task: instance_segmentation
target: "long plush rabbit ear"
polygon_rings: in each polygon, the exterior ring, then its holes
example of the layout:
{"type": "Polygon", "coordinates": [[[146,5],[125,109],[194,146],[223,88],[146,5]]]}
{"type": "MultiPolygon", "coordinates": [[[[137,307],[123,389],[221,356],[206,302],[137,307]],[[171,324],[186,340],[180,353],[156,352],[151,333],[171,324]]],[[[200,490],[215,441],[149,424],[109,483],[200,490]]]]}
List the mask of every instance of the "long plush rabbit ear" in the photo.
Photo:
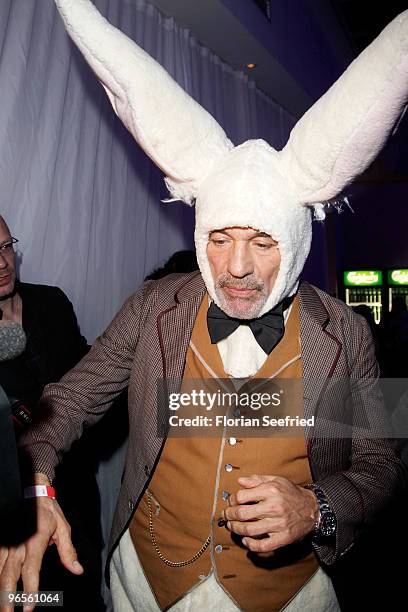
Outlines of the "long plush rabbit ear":
{"type": "Polygon", "coordinates": [[[218,159],[233,147],[216,120],[187,94],[156,61],[120,31],[111,25],[97,10],[89,0],[55,0],[69,34],[82,53],[104,87],[116,113],[148,156],[163,170],[167,177],[167,184],[173,196],[189,203],[195,198],[199,183],[207,176],[218,159]]]}
{"type": "Polygon", "coordinates": [[[356,176],[365,170],[379,152],[404,109],[408,98],[408,11],[404,11],[401,15],[394,19],[374,41],[360,54],[331,88],[310,108],[293,129],[288,142],[280,154],[286,170],[294,182],[302,204],[312,204],[326,201],[336,197],[356,176]]]}

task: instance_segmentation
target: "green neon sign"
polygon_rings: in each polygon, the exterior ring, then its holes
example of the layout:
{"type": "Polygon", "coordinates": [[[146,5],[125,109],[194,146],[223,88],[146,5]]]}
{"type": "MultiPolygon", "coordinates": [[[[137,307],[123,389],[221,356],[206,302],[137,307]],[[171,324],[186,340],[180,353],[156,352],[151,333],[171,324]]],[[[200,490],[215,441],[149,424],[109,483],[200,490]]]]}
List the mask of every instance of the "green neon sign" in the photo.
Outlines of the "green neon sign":
{"type": "Polygon", "coordinates": [[[378,270],[373,270],[369,271],[365,270],[358,271],[350,271],[344,272],[344,284],[347,286],[377,286],[382,285],[382,272],[378,270]]]}
{"type": "Polygon", "coordinates": [[[388,271],[388,284],[399,285],[408,285],[408,269],[395,269],[397,270],[392,270],[388,271]]]}

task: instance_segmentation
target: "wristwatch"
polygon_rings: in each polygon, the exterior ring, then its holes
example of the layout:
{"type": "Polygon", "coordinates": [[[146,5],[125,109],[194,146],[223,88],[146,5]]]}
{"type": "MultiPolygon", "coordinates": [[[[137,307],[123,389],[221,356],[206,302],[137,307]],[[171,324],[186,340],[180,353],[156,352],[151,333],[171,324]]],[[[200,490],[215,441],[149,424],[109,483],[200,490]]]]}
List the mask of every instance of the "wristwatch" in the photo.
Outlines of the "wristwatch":
{"type": "Polygon", "coordinates": [[[312,483],[312,484],[305,485],[305,488],[313,491],[317,500],[319,508],[319,517],[313,529],[312,538],[317,544],[327,538],[332,537],[335,535],[337,527],[337,521],[334,513],[322,489],[318,486],[312,483]]]}

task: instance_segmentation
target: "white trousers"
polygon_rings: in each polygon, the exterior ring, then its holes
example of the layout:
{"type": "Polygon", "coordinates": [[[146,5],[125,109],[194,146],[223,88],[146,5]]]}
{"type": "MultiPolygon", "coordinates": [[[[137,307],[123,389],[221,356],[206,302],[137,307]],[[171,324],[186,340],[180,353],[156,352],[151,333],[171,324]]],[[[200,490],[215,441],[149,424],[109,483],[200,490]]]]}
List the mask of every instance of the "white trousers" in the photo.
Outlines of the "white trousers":
{"type": "MultiPolygon", "coordinates": [[[[114,612],[161,612],[159,607],[146,578],[134,547],[128,529],[122,537],[113,555],[110,566],[111,592],[114,612]]],[[[170,608],[171,612],[239,612],[239,609],[218,583],[213,573],[203,580],[170,608]]],[[[340,608],[330,579],[320,567],[313,576],[283,609],[287,612],[340,612],[340,608]]]]}

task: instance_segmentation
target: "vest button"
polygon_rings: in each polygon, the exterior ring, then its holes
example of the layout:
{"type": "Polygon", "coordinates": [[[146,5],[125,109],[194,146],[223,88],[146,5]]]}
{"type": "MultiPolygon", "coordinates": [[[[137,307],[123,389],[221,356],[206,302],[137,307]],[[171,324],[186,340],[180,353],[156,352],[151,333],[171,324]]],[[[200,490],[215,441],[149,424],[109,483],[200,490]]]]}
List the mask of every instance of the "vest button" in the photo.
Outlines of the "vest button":
{"type": "Polygon", "coordinates": [[[225,471],[227,472],[231,472],[233,470],[233,466],[230,464],[226,464],[225,467],[225,471]]]}
{"type": "Polygon", "coordinates": [[[230,495],[231,494],[227,491],[223,490],[221,494],[222,499],[225,501],[227,501],[230,495]]]}
{"type": "Polygon", "coordinates": [[[235,417],[239,417],[241,414],[241,410],[238,408],[237,408],[233,410],[233,416],[235,417]]]}
{"type": "Polygon", "coordinates": [[[221,553],[223,549],[222,545],[219,545],[215,546],[215,552],[219,554],[220,553],[221,553]]]}
{"type": "Polygon", "coordinates": [[[234,437],[230,437],[228,441],[229,444],[231,445],[235,445],[237,443],[237,439],[234,437]]]}

